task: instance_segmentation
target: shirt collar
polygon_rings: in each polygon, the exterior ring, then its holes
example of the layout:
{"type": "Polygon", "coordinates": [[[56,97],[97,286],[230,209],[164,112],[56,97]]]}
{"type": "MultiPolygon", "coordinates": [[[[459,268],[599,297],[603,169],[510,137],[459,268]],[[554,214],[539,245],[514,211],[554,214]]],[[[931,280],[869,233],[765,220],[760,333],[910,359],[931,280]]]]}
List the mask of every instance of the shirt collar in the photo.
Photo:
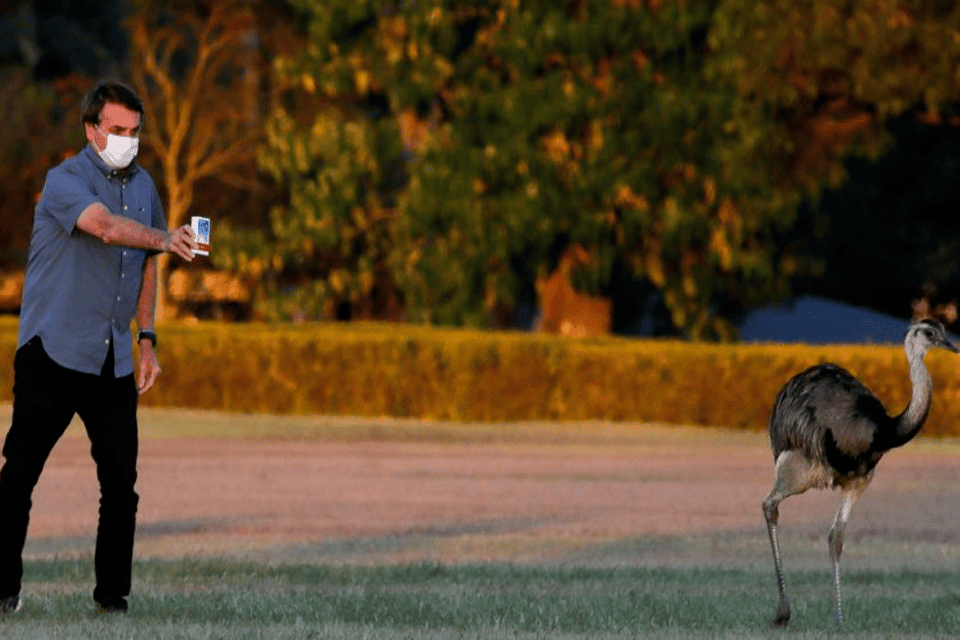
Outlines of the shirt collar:
{"type": "Polygon", "coordinates": [[[130,165],[124,169],[115,170],[107,166],[99,156],[93,146],[93,142],[89,142],[82,152],[107,179],[113,179],[128,180],[134,176],[139,170],[136,160],[132,161],[130,165]]]}

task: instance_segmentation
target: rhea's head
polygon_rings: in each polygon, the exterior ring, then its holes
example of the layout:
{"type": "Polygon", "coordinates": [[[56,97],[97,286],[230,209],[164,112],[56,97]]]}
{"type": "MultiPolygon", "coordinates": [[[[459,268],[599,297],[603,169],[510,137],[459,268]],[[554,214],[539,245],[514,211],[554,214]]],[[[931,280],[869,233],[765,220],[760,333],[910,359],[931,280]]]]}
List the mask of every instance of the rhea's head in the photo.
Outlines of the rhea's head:
{"type": "Polygon", "coordinates": [[[922,357],[930,347],[938,347],[946,349],[956,353],[960,353],[960,349],[948,340],[946,331],[941,323],[928,319],[912,323],[905,334],[905,348],[909,358],[922,357]]]}

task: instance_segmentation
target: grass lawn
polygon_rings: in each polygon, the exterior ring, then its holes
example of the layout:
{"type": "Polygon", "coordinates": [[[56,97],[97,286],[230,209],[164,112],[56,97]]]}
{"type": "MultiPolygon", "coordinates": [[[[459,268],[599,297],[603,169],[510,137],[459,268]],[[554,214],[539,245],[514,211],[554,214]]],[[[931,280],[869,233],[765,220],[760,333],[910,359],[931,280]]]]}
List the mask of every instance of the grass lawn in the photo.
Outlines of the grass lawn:
{"type": "MultiPolygon", "coordinates": [[[[648,568],[599,569],[515,566],[496,564],[463,566],[411,565],[389,567],[263,566],[215,561],[140,562],[135,567],[135,595],[129,616],[94,618],[89,594],[93,562],[82,560],[30,563],[24,611],[0,621],[0,638],[68,638],[72,639],[151,638],[161,640],[177,638],[415,638],[420,639],[521,638],[780,638],[785,632],[766,628],[776,604],[770,576],[749,570],[648,568]]],[[[848,583],[844,637],[859,638],[907,637],[918,638],[954,637],[960,625],[959,573],[865,572],[852,577],[848,583]]],[[[795,638],[834,637],[827,572],[802,572],[789,575],[794,601],[794,619],[788,633],[795,638]]]]}
{"type": "MultiPolygon", "coordinates": [[[[786,572],[794,618],[788,631],[768,628],[776,606],[776,588],[764,538],[711,541],[736,546],[751,543],[750,554],[763,560],[743,567],[691,566],[689,562],[587,567],[485,563],[347,565],[319,562],[250,563],[234,559],[138,560],[134,568],[134,593],[129,616],[95,618],[92,603],[93,563],[89,557],[33,559],[27,562],[23,611],[0,620],[0,639],[49,638],[108,640],[114,638],[344,639],[503,639],[738,638],[903,638],[955,638],[960,630],[960,573],[947,556],[922,568],[859,568],[844,573],[846,627],[838,634],[833,625],[831,583],[824,544],[817,540],[817,566],[786,572]]],[[[143,409],[140,417],[145,438],[196,436],[278,438],[582,445],[668,444],[695,447],[756,447],[756,434],[661,427],[631,428],[627,425],[534,423],[518,425],[465,425],[391,420],[222,415],[208,412],[143,409]]],[[[917,443],[917,447],[958,450],[956,442],[917,443]]]]}

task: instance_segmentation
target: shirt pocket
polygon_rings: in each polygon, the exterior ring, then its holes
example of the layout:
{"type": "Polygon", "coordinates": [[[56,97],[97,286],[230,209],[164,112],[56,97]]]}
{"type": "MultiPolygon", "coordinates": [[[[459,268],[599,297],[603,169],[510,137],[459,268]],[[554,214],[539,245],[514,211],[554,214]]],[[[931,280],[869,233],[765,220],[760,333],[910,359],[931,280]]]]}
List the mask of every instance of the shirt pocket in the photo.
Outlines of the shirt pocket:
{"type": "Polygon", "coordinates": [[[130,206],[130,209],[125,213],[131,218],[143,225],[149,227],[151,226],[151,218],[149,208],[141,203],[136,203],[130,206]]]}
{"type": "Polygon", "coordinates": [[[150,227],[151,223],[150,200],[149,195],[144,193],[145,189],[139,188],[139,182],[133,181],[125,188],[122,211],[123,215],[132,219],[145,226],[150,227]]]}

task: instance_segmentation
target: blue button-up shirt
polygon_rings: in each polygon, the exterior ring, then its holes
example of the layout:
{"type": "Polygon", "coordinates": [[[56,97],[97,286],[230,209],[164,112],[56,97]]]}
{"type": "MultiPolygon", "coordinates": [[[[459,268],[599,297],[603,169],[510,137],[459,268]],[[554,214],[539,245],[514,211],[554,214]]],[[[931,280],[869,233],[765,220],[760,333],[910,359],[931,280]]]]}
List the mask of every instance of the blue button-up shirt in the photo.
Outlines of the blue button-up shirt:
{"type": "Polygon", "coordinates": [[[47,354],[60,365],[79,372],[100,374],[112,340],[114,348],[114,371],[117,378],[133,373],[131,330],[130,326],[138,304],[144,263],[150,252],[117,245],[109,245],[76,227],[80,215],[89,205],[100,202],[112,213],[129,217],[147,226],[166,230],[165,216],[152,177],[134,163],[124,172],[111,171],[88,144],[83,151],[48,172],[41,197],[35,209],[34,223],[28,255],[19,324],[18,346],[39,335],[47,354]]]}

